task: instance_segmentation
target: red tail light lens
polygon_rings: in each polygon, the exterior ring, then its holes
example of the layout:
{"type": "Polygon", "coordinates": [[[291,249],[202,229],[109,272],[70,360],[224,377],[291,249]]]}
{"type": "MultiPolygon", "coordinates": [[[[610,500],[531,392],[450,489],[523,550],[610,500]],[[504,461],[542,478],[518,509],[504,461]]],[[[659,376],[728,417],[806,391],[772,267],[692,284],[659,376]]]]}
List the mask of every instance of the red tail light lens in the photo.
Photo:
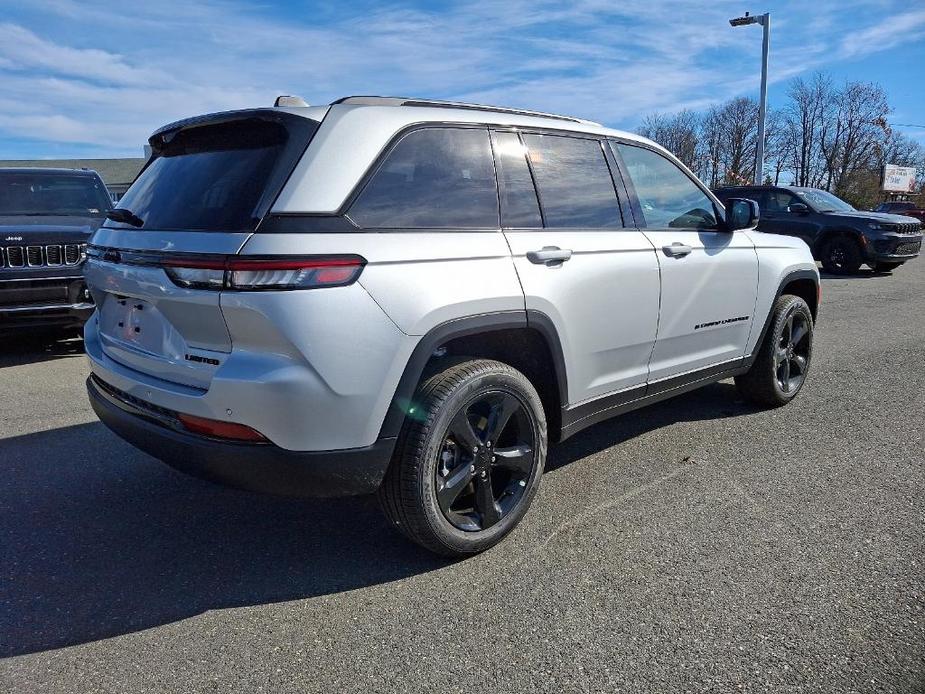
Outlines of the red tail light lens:
{"type": "Polygon", "coordinates": [[[251,291],[270,290],[289,290],[344,286],[356,281],[367,261],[358,255],[340,256],[322,256],[299,258],[247,258],[236,256],[222,259],[210,258],[180,257],[165,259],[160,263],[172,281],[179,286],[199,289],[251,291]]]}
{"type": "Polygon", "coordinates": [[[178,413],[177,417],[183,426],[190,432],[211,437],[240,441],[259,442],[267,442],[266,438],[256,430],[240,424],[209,419],[186,414],[178,413]]]}
{"type": "Polygon", "coordinates": [[[233,259],[228,262],[227,288],[241,290],[292,289],[306,289],[347,285],[355,281],[362,271],[365,261],[357,256],[352,257],[332,257],[307,260],[263,260],[233,259]]]}

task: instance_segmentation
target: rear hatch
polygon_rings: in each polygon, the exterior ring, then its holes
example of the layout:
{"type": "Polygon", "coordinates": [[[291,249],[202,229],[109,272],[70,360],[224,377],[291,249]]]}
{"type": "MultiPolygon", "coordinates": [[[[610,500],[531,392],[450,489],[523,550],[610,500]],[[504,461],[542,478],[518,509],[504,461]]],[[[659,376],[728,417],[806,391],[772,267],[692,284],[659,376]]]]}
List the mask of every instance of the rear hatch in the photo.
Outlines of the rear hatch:
{"type": "Polygon", "coordinates": [[[226,258],[236,254],[270,208],[320,124],[316,120],[273,108],[199,117],[164,127],[151,137],[152,157],[118,205],[116,213],[92,236],[85,273],[90,290],[98,306],[97,326],[101,350],[111,359],[149,376],[201,389],[208,388],[212,375],[233,345],[219,305],[226,258]]]}

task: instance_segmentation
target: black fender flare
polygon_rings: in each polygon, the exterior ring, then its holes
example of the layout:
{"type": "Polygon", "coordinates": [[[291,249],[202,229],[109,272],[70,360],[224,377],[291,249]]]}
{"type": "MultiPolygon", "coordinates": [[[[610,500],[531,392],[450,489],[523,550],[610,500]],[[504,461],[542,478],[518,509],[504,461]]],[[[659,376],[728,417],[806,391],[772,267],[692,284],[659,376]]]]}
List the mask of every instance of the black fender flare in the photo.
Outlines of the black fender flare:
{"type": "Polygon", "coordinates": [[[398,436],[406,416],[412,404],[413,396],[428,363],[442,345],[454,339],[489,332],[513,329],[532,329],[538,332],[545,342],[552,356],[560,402],[564,408],[568,397],[566,366],[558,333],[552,320],[544,313],[534,310],[511,310],[474,315],[450,320],[436,326],[422,336],[409,358],[391,401],[379,434],[380,439],[398,436]]]}
{"type": "MultiPolygon", "coordinates": [[[[812,281],[816,287],[817,293],[818,294],[820,283],[819,277],[817,272],[809,269],[794,270],[784,276],[781,280],[772,302],[757,342],[751,354],[745,357],[743,366],[750,367],[757,357],[759,351],[772,322],[774,307],[777,301],[784,292],[785,288],[794,281],[807,279],[812,281]]],[[[818,305],[814,316],[814,322],[819,309],[818,305]]]]}

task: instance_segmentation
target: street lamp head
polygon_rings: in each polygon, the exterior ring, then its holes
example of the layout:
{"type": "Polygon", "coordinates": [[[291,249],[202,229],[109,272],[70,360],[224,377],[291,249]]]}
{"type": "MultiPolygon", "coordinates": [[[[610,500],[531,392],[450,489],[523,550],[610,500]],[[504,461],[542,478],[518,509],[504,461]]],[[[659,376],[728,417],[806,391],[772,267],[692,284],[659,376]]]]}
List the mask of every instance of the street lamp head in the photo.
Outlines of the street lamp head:
{"type": "Polygon", "coordinates": [[[758,24],[764,26],[769,15],[766,14],[754,16],[747,12],[746,12],[744,16],[732,19],[729,20],[730,25],[734,27],[750,25],[751,24],[758,24]]]}

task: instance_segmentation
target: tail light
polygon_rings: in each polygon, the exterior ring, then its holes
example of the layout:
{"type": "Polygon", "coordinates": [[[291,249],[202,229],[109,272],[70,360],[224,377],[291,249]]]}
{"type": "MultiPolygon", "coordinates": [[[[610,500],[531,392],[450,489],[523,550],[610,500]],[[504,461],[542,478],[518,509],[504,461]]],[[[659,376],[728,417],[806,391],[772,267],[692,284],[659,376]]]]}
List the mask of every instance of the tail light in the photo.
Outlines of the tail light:
{"type": "Polygon", "coordinates": [[[219,258],[174,257],[161,259],[160,264],[173,282],[179,286],[200,289],[250,291],[273,290],[290,290],[345,286],[356,281],[366,263],[363,257],[352,255],[337,256],[320,256],[300,258],[243,258],[238,256],[219,258]]]}

